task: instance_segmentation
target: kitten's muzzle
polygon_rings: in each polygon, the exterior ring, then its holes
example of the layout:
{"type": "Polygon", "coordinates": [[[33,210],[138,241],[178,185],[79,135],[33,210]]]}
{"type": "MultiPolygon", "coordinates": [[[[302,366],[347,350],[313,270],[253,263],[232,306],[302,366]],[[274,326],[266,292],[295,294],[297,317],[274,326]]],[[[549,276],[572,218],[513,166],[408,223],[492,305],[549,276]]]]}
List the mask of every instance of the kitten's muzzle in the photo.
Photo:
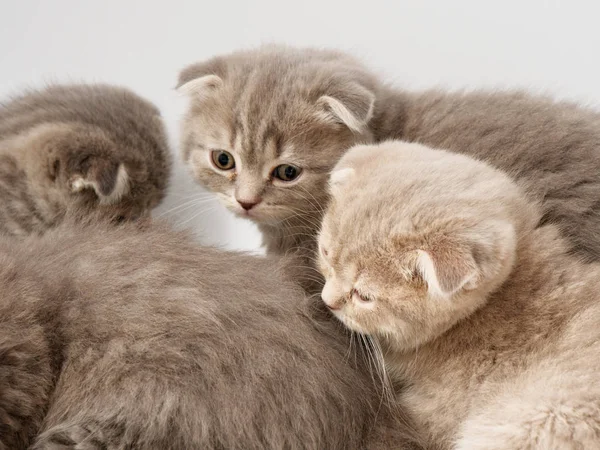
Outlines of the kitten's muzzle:
{"type": "Polygon", "coordinates": [[[243,209],[247,211],[248,211],[258,204],[260,202],[249,202],[239,201],[238,199],[238,202],[243,209]]]}
{"type": "Polygon", "coordinates": [[[326,302],[323,300],[328,309],[333,310],[331,311],[340,310],[341,308],[341,306],[336,304],[330,304],[326,302]]]}

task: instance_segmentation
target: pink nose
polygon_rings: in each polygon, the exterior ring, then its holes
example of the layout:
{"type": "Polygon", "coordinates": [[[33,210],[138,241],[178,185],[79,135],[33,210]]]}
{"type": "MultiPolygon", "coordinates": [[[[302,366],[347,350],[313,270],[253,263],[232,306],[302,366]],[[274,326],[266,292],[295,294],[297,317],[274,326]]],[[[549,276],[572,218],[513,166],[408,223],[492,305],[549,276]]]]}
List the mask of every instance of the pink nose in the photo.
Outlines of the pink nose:
{"type": "Polygon", "coordinates": [[[238,202],[243,209],[248,211],[249,210],[251,209],[259,203],[260,203],[260,200],[250,201],[246,201],[238,200],[238,202]]]}
{"type": "Polygon", "coordinates": [[[340,303],[337,301],[332,301],[331,298],[328,302],[322,295],[321,299],[330,310],[339,310],[341,307],[340,303]]]}
{"type": "Polygon", "coordinates": [[[340,308],[341,307],[335,304],[332,305],[332,304],[325,303],[328,309],[329,308],[331,310],[339,310],[340,308]]]}

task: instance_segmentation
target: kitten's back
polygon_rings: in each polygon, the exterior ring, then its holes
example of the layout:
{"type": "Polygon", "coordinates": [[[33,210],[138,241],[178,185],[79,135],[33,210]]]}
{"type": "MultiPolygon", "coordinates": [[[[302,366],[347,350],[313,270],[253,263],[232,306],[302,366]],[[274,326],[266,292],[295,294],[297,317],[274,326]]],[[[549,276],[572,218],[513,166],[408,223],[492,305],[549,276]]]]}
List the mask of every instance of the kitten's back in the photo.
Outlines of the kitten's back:
{"type": "MultiPolygon", "coordinates": [[[[128,226],[112,230],[97,225],[82,231],[70,226],[49,232],[40,245],[34,238],[21,247],[4,243],[4,273],[9,266],[35,273],[37,278],[52,280],[45,299],[37,299],[34,310],[44,304],[44,321],[52,318],[55,336],[60,336],[61,346],[55,358],[64,358],[44,427],[35,448],[51,448],[61,442],[80,442],[91,437],[109,448],[212,448],[217,449],[288,448],[292,449],[359,448],[377,444],[404,447],[406,430],[400,421],[395,430],[387,428],[385,407],[369,373],[349,352],[347,337],[336,322],[320,319],[294,285],[284,280],[280,261],[197,248],[184,236],[155,227],[141,233],[128,226]],[[384,435],[369,443],[369,438],[380,430],[384,435]],[[48,298],[54,302],[49,313],[48,298]],[[36,260],[30,260],[34,248],[36,260]]],[[[22,303],[6,305],[9,299],[2,294],[2,304],[13,314],[20,314],[22,303]]],[[[39,281],[23,280],[20,289],[34,288],[39,281]]]]}

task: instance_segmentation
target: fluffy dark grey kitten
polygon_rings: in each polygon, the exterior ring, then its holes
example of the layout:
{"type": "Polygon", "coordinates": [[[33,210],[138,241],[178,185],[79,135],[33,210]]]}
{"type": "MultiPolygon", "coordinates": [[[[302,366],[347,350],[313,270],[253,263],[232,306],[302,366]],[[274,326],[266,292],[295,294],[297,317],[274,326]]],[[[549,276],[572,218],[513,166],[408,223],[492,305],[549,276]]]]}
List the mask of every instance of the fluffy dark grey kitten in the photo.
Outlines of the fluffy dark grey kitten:
{"type": "MultiPolygon", "coordinates": [[[[258,223],[271,253],[295,253],[302,258],[306,266],[312,266],[315,244],[314,235],[328,199],[326,186],[329,172],[350,146],[360,143],[399,139],[464,153],[485,161],[513,176],[534,200],[543,200],[543,223],[555,221],[569,238],[574,250],[589,260],[600,260],[600,114],[571,103],[561,103],[519,92],[407,92],[385,85],[360,62],[341,52],[267,45],[251,51],[239,51],[190,66],[180,73],[179,88],[191,98],[190,109],[183,123],[182,152],[196,179],[214,192],[233,211],[258,223]]],[[[311,268],[304,276],[309,290],[320,291],[320,276],[311,268]]]]}
{"type": "Polygon", "coordinates": [[[158,204],[165,194],[171,160],[165,131],[159,111],[155,106],[127,89],[106,85],[89,85],[54,85],[43,90],[29,92],[0,106],[0,232],[17,236],[43,232],[59,223],[67,210],[100,211],[117,219],[126,219],[142,215],[158,204]]]}
{"type": "Polygon", "coordinates": [[[387,409],[360,355],[352,355],[348,339],[338,323],[323,316],[283,274],[285,266],[282,261],[200,248],[187,236],[154,224],[140,230],[135,223],[111,227],[103,223],[77,225],[67,221],[39,236],[32,235],[21,240],[0,237],[0,449],[109,449],[370,449],[413,448],[407,423],[387,409]]]}

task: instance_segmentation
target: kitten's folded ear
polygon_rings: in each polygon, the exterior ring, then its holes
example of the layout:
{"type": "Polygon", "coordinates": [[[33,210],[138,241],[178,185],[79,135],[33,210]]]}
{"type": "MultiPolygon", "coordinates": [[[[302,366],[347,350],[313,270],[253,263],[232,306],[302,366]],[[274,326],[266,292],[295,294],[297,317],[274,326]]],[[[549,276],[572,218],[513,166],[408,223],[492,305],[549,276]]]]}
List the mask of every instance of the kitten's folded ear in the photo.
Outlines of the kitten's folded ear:
{"type": "Polygon", "coordinates": [[[346,167],[342,168],[337,168],[330,174],[329,183],[329,188],[331,193],[334,197],[338,195],[338,193],[346,189],[351,180],[355,174],[355,169],[351,167],[346,167]]]}
{"type": "Polygon", "coordinates": [[[360,133],[363,132],[372,116],[375,102],[375,94],[357,83],[350,83],[330,94],[321,96],[317,101],[317,105],[322,109],[325,116],[328,119],[346,126],[353,131],[360,133]]]}
{"type": "Polygon", "coordinates": [[[430,293],[437,296],[448,297],[462,290],[472,290],[484,287],[491,289],[495,287],[505,279],[513,265],[516,251],[516,238],[514,228],[511,223],[499,221],[490,221],[481,224],[475,228],[465,230],[458,235],[452,236],[444,234],[433,237],[423,249],[416,250],[416,271],[426,283],[430,293]]]}
{"type": "Polygon", "coordinates": [[[101,203],[111,204],[119,201],[125,195],[129,192],[130,186],[130,178],[127,170],[124,164],[101,158],[91,158],[87,163],[88,167],[85,174],[77,175],[73,176],[70,182],[72,192],[79,192],[85,189],[93,189],[101,203]]]}
{"type": "Polygon", "coordinates": [[[437,296],[447,297],[452,295],[462,289],[471,289],[476,286],[478,271],[477,265],[472,255],[465,246],[459,245],[450,245],[446,244],[441,246],[436,245],[433,249],[425,250],[417,250],[416,269],[427,285],[430,293],[437,296]]]}
{"type": "Polygon", "coordinates": [[[219,58],[214,58],[207,61],[191,65],[181,71],[176,88],[178,92],[185,94],[193,98],[203,98],[209,95],[222,86],[226,67],[224,62],[219,58]]]}

